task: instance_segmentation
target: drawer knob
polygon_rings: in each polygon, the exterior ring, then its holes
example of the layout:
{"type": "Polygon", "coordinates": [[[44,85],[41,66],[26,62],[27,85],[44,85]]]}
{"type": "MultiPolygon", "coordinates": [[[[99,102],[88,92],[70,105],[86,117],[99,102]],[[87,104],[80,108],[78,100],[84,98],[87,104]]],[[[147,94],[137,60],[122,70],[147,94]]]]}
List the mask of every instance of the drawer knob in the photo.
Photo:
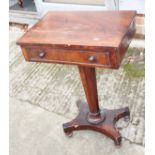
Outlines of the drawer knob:
{"type": "Polygon", "coordinates": [[[94,62],[96,60],[96,56],[91,56],[87,59],[91,62],[94,62]]]}
{"type": "Polygon", "coordinates": [[[46,54],[44,51],[40,51],[42,52],[39,52],[39,56],[40,58],[44,58],[46,54]]]}

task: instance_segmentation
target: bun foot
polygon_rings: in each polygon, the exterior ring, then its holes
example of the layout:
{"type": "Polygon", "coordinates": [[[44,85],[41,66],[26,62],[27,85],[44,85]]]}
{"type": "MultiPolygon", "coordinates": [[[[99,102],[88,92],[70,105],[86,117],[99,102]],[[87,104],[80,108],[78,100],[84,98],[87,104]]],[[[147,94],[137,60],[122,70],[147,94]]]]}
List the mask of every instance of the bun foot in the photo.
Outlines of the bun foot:
{"type": "Polygon", "coordinates": [[[73,136],[73,132],[65,132],[65,135],[68,137],[72,137],[73,136]]]}
{"type": "Polygon", "coordinates": [[[99,132],[104,134],[113,140],[114,140],[115,145],[120,145],[121,143],[121,139],[122,139],[120,134],[116,128],[115,127],[115,123],[121,118],[125,117],[129,119],[129,114],[130,116],[129,110],[126,106],[126,108],[116,109],[112,110],[104,109],[100,111],[100,114],[103,115],[104,119],[104,120],[98,123],[90,123],[88,119],[89,111],[89,110],[86,103],[82,103],[81,101],[78,101],[77,104],[79,110],[79,114],[78,115],[75,119],[70,122],[63,124],[63,129],[66,136],[72,136],[73,132],[73,131],[80,130],[86,130],[88,129],[99,132]]]}
{"type": "Polygon", "coordinates": [[[118,147],[121,143],[122,137],[121,136],[116,138],[115,139],[114,141],[115,145],[118,145],[118,147]]]}
{"type": "Polygon", "coordinates": [[[124,119],[125,122],[129,122],[130,120],[130,116],[125,116],[124,119]]]}

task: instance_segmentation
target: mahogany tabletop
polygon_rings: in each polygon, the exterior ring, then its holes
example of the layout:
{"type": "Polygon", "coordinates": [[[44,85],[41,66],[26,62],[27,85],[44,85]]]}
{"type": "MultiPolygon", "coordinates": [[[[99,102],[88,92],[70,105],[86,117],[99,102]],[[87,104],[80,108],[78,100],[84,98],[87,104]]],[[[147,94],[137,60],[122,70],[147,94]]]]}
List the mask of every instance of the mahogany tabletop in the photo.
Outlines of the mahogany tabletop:
{"type": "Polygon", "coordinates": [[[76,11],[72,11],[64,12],[49,12],[36,24],[31,28],[17,41],[17,44],[24,45],[30,44],[37,45],[55,45],[75,46],[73,45],[80,46],[87,46],[115,47],[117,48],[126,34],[130,25],[133,21],[137,11],[79,11],[81,12],[76,11]]]}

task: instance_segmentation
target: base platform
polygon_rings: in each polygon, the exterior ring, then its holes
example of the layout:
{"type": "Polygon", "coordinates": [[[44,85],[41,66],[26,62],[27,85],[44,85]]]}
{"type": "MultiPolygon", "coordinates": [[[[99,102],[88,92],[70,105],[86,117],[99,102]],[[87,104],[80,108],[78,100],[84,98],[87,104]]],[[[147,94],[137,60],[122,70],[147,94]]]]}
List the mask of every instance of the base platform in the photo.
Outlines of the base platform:
{"type": "Polygon", "coordinates": [[[105,109],[100,110],[100,114],[104,116],[100,118],[104,118],[101,122],[97,123],[90,123],[88,120],[89,110],[87,104],[82,102],[83,101],[77,101],[77,105],[79,110],[79,113],[77,117],[71,121],[67,123],[63,124],[63,128],[65,133],[67,136],[71,136],[73,132],[73,131],[78,130],[83,130],[88,129],[100,132],[104,134],[114,140],[114,141],[116,145],[120,145],[121,143],[121,139],[122,139],[120,134],[117,129],[116,130],[115,124],[119,119],[125,117],[125,119],[129,118],[130,115],[129,108],[127,107],[124,108],[111,110],[105,109]]]}

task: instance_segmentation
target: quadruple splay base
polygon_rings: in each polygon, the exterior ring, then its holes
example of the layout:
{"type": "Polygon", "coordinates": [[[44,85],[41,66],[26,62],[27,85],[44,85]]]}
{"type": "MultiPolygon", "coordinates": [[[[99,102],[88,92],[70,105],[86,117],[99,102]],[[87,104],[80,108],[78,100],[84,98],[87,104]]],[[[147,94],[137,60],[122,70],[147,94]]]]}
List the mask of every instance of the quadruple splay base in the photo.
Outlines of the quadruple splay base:
{"type": "Polygon", "coordinates": [[[75,119],[70,122],[63,124],[63,128],[65,133],[67,136],[71,136],[73,131],[78,130],[83,130],[88,129],[100,132],[106,135],[112,139],[113,139],[116,145],[120,145],[121,143],[121,136],[117,129],[116,129],[115,125],[116,121],[117,121],[121,118],[126,117],[124,118],[129,118],[129,114],[130,115],[128,107],[123,108],[119,109],[109,110],[106,109],[100,110],[100,115],[102,115],[101,117],[101,121],[97,123],[90,123],[89,118],[89,109],[86,103],[82,103],[81,101],[77,101],[77,105],[79,110],[79,114],[78,115],[75,119]]]}

